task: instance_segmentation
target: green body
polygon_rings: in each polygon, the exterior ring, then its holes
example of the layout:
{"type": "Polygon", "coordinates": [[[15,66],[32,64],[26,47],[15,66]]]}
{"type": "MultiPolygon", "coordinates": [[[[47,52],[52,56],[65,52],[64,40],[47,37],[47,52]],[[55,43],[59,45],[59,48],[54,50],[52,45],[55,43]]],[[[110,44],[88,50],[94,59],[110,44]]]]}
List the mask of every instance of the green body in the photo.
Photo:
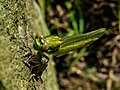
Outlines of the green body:
{"type": "Polygon", "coordinates": [[[49,36],[44,39],[45,43],[44,42],[43,47],[46,51],[47,50],[50,49],[48,50],[53,49],[57,47],[60,46],[61,42],[60,40],[62,39],[57,36],[49,36]]]}
{"type": "Polygon", "coordinates": [[[70,51],[72,51],[79,48],[85,47],[89,45],[93,42],[100,38],[103,34],[105,34],[106,31],[105,28],[103,28],[96,30],[85,34],[81,34],[79,35],[73,36],[62,38],[62,39],[57,36],[49,36],[45,38],[41,38],[40,36],[40,38],[36,38],[33,45],[36,50],[41,51],[41,53],[45,52],[53,54],[55,56],[60,56],[65,54],[70,51]]]}

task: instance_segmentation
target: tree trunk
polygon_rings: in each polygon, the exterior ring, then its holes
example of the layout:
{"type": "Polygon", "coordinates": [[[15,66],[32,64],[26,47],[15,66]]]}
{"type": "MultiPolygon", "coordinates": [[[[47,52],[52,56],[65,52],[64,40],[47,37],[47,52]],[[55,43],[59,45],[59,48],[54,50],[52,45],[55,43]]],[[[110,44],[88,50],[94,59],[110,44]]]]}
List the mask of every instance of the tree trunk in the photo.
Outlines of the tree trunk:
{"type": "Polygon", "coordinates": [[[2,0],[0,2],[0,90],[27,90],[25,89],[34,90],[58,90],[58,85],[57,85],[55,69],[54,67],[54,63],[52,59],[52,56],[49,56],[50,58],[46,71],[44,71],[42,75],[43,83],[43,84],[34,80],[34,81],[29,79],[31,79],[31,75],[30,70],[26,67],[22,61],[26,61],[30,58],[26,57],[22,57],[25,56],[27,54],[32,52],[32,54],[36,53],[32,46],[33,42],[33,38],[30,36],[34,36],[37,32],[38,34],[42,34],[45,36],[50,34],[47,28],[44,18],[44,0],[2,0]]]}

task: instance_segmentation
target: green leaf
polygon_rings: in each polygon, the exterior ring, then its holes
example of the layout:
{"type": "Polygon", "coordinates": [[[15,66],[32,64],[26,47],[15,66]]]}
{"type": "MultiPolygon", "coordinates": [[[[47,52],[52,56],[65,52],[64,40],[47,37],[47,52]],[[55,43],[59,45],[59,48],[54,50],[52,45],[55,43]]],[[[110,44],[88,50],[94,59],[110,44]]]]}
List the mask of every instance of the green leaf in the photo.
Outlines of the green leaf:
{"type": "Polygon", "coordinates": [[[65,5],[69,10],[72,6],[71,3],[68,1],[67,2],[66,0],[65,5]]]}
{"type": "Polygon", "coordinates": [[[69,13],[72,24],[73,29],[74,29],[76,34],[79,34],[78,29],[78,24],[76,19],[75,18],[75,11],[72,11],[69,13]]]}

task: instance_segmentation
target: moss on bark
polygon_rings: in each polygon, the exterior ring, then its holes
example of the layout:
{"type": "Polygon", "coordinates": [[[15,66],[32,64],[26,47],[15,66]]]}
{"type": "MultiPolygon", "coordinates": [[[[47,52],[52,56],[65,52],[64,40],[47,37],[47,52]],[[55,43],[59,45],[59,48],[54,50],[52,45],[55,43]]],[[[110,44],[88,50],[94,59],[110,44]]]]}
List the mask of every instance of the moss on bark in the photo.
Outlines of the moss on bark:
{"type": "Polygon", "coordinates": [[[35,0],[5,0],[7,1],[2,0],[1,2],[0,0],[0,90],[26,90],[28,87],[30,90],[34,90],[35,88],[38,90],[58,90],[58,86],[56,80],[55,70],[54,67],[54,63],[52,60],[52,56],[50,56],[50,61],[46,72],[45,70],[42,76],[44,83],[42,84],[39,83],[41,82],[31,82],[33,81],[28,82],[29,79],[31,78],[30,75],[29,69],[24,65],[22,61],[26,61],[28,60],[27,56],[26,58],[20,58],[25,54],[30,52],[30,48],[32,51],[32,53],[36,53],[35,52],[32,48],[33,38],[32,40],[31,35],[34,35],[34,33],[45,34],[43,35],[48,35],[50,34],[47,28],[46,24],[44,20],[44,15],[42,10],[44,10],[43,6],[44,6],[44,3],[42,3],[45,0],[41,0],[41,3],[40,5],[43,5],[41,8],[38,3],[35,2],[35,0]]]}

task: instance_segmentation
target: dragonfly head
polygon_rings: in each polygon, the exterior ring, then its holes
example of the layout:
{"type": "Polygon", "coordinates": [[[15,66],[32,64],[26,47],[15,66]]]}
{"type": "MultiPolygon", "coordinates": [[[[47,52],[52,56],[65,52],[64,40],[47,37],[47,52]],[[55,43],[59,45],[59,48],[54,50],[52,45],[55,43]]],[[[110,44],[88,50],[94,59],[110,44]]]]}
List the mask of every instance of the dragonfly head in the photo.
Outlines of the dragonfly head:
{"type": "Polygon", "coordinates": [[[43,36],[39,36],[41,37],[37,37],[35,38],[33,46],[35,50],[40,50],[48,52],[54,51],[54,49],[59,47],[61,43],[61,38],[60,38],[57,36],[48,36],[44,38],[43,36]]]}

